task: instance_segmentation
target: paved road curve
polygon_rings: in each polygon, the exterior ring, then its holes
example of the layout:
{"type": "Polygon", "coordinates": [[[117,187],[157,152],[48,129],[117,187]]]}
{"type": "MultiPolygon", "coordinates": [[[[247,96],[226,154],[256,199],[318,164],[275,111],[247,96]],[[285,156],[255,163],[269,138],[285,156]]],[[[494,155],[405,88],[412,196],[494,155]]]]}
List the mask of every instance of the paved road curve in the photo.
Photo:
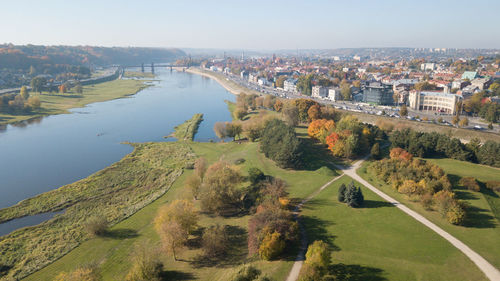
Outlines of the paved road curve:
{"type": "MultiPolygon", "coordinates": [[[[445,239],[462,252],[473,262],[477,265],[482,272],[492,281],[500,281],[500,271],[492,265],[485,259],[462,242],[427,219],[381,191],[366,181],[357,174],[356,171],[365,160],[362,160],[349,167],[338,166],[344,173],[360,183],[384,199],[438,234],[445,239]]],[[[305,250],[307,249],[307,239],[305,235],[305,230],[302,224],[299,224],[302,238],[299,253],[286,281],[295,281],[297,280],[303,263],[305,250]]],[[[298,212],[302,205],[307,202],[340,177],[340,176],[330,181],[300,203],[294,211],[298,217],[298,212]]]]}

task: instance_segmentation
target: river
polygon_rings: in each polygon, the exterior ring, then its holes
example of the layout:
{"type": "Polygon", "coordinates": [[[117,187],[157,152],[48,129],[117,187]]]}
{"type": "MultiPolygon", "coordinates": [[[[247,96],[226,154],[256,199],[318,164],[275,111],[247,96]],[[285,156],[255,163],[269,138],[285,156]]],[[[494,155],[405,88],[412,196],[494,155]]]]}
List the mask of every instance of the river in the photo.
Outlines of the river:
{"type": "Polygon", "coordinates": [[[204,119],[195,137],[195,141],[208,141],[216,138],[212,129],[216,121],[230,121],[231,117],[224,100],[234,101],[235,97],[216,82],[211,79],[192,74],[164,69],[156,69],[157,76],[153,86],[149,87],[130,97],[92,104],[85,107],[71,110],[72,114],[68,114],[49,116],[25,126],[8,126],[0,134],[0,208],[5,208],[22,200],[76,181],[86,177],[110,165],[132,151],[132,147],[120,142],[172,141],[163,138],[174,130],[175,126],[190,118],[196,113],[204,113],[204,119]]]}

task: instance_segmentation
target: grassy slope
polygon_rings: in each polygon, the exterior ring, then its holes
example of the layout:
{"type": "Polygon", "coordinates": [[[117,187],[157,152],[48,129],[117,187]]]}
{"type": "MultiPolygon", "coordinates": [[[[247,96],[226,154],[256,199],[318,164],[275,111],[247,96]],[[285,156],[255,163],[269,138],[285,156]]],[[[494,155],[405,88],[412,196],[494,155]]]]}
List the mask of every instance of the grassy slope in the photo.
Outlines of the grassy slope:
{"type": "MultiPolygon", "coordinates": [[[[448,232],[462,241],[485,258],[495,266],[500,268],[500,222],[495,218],[490,206],[482,193],[470,191],[457,186],[458,178],[450,177],[455,191],[459,199],[465,200],[470,204],[469,213],[469,217],[464,226],[457,226],[449,224],[437,211],[427,211],[417,202],[413,202],[409,200],[403,195],[394,190],[388,185],[380,181],[373,176],[367,173],[366,168],[369,163],[367,161],[357,173],[378,188],[424,216],[448,232]]],[[[443,164],[443,169],[448,173],[461,175],[470,174],[474,174],[478,177],[494,178],[498,179],[499,175],[498,170],[474,164],[468,164],[453,160],[432,160],[439,164],[443,164]]],[[[498,202],[498,196],[495,201],[498,202]]]]}
{"type": "Polygon", "coordinates": [[[136,80],[116,80],[94,85],[84,86],[83,90],[83,94],[67,93],[69,94],[56,94],[44,93],[40,95],[37,93],[29,93],[33,96],[39,96],[41,101],[41,108],[29,114],[13,115],[4,113],[0,113],[0,125],[5,124],[23,121],[47,115],[68,113],[67,109],[82,107],[88,104],[125,97],[136,93],[145,87],[144,81],[136,80]]]}
{"type": "MultiPolygon", "coordinates": [[[[149,240],[155,243],[159,240],[151,224],[159,206],[174,199],[191,197],[189,192],[183,188],[183,182],[189,170],[178,179],[169,191],[164,195],[132,216],[114,226],[112,230],[117,232],[134,233],[130,237],[114,238],[95,238],[83,243],[73,251],[59,260],[30,276],[25,280],[51,280],[58,272],[71,270],[82,264],[96,261],[101,264],[104,280],[122,280],[130,266],[128,254],[132,251],[133,244],[138,241],[149,240]]],[[[246,260],[246,229],[249,216],[227,218],[202,216],[200,226],[206,226],[216,223],[232,225],[235,230],[243,231],[238,240],[238,245],[234,250],[233,259],[224,261],[224,265],[196,267],[197,263],[193,262],[200,253],[198,249],[192,249],[183,253],[181,258],[192,262],[180,261],[176,262],[170,257],[164,255],[165,268],[183,276],[191,278],[207,280],[228,280],[238,269],[238,264],[245,262],[252,262],[266,274],[278,280],[284,280],[293,263],[292,258],[281,261],[267,262],[250,260],[246,260]]],[[[290,185],[289,189],[291,197],[304,197],[328,181],[334,173],[326,174],[313,171],[292,171],[280,169],[271,161],[258,152],[258,143],[188,143],[195,153],[206,158],[211,162],[221,159],[232,161],[241,158],[247,159],[244,163],[238,166],[245,175],[249,167],[258,166],[266,173],[285,179],[290,185]]]]}
{"type": "Polygon", "coordinates": [[[339,272],[350,273],[353,280],[486,280],[484,276],[471,261],[438,235],[423,226],[393,206],[387,203],[368,189],[362,188],[366,200],[364,208],[354,209],[337,201],[338,186],[342,183],[348,184],[352,179],[346,176],[333,183],[316,197],[304,206],[303,215],[310,242],[319,239],[328,241],[334,250],[332,254],[332,272],[339,272]]]}

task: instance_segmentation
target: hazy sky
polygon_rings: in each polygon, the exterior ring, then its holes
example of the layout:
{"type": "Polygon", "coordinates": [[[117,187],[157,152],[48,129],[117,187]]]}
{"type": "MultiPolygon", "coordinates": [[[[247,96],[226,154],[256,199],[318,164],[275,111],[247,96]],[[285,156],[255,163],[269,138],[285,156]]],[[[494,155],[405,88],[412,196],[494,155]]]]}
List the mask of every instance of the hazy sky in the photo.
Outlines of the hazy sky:
{"type": "Polygon", "coordinates": [[[273,49],[364,47],[447,47],[470,48],[500,48],[500,0],[469,0],[465,1],[423,0],[416,1],[394,0],[329,0],[286,1],[276,0],[230,0],[210,1],[180,0],[176,1],[144,0],[18,0],[14,1],[1,1],[0,10],[0,43],[60,45],[143,46],[167,47],[273,49]]]}

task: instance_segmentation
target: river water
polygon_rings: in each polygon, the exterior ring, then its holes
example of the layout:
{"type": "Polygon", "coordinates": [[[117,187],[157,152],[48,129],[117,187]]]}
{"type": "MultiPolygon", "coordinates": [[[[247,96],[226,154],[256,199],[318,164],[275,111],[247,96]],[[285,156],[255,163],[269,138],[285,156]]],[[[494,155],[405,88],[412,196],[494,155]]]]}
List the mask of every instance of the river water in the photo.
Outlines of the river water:
{"type": "Polygon", "coordinates": [[[132,151],[132,147],[121,143],[125,141],[133,142],[170,141],[163,138],[171,133],[175,126],[191,118],[194,113],[204,113],[204,119],[195,137],[195,141],[208,141],[216,138],[212,129],[216,121],[230,121],[231,117],[224,100],[234,101],[235,97],[216,82],[211,79],[192,74],[156,68],[157,80],[153,86],[145,89],[132,97],[91,104],[83,108],[72,109],[72,114],[55,115],[43,118],[38,122],[24,126],[8,126],[5,131],[0,132],[0,208],[5,208],[22,200],[76,181],[92,174],[119,160],[132,151]]]}

